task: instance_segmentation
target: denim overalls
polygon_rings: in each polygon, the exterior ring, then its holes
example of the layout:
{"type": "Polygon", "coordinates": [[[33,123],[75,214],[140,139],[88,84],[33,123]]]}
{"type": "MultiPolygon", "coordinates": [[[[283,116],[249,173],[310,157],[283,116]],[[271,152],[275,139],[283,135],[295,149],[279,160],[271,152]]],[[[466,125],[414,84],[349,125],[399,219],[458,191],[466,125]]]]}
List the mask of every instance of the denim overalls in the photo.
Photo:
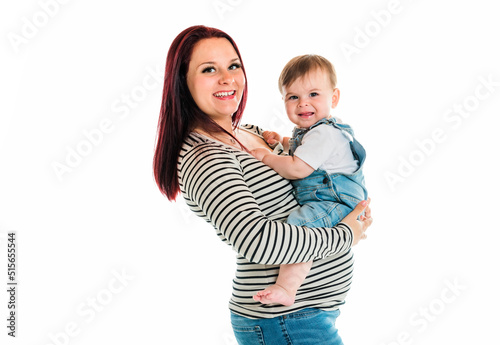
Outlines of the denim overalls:
{"type": "Polygon", "coordinates": [[[367,198],[367,192],[362,171],[362,167],[366,157],[366,153],[363,147],[354,137],[353,131],[349,125],[336,123],[335,118],[325,119],[319,121],[307,129],[295,128],[292,137],[289,142],[290,156],[301,143],[303,136],[311,129],[322,124],[330,125],[340,130],[349,140],[352,153],[354,157],[358,162],[359,168],[352,174],[348,175],[335,173],[330,175],[325,170],[318,169],[305,178],[291,181],[294,188],[294,194],[301,207],[291,213],[287,219],[287,223],[295,225],[313,227],[333,227],[349,213],[350,213],[359,202],[367,198]]]}

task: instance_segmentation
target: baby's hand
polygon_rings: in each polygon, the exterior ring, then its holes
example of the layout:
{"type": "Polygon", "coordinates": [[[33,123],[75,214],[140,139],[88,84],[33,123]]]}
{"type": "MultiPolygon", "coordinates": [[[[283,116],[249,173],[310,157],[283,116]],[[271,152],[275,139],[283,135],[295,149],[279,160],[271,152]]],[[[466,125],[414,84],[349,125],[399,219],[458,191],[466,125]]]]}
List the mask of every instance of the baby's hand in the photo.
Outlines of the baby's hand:
{"type": "Polygon", "coordinates": [[[279,143],[283,144],[283,139],[278,133],[270,131],[264,131],[263,134],[262,134],[266,142],[270,145],[274,145],[279,142],[279,143]]]}
{"type": "Polygon", "coordinates": [[[257,148],[255,149],[250,151],[250,155],[251,154],[257,159],[261,161],[266,155],[270,154],[272,153],[268,150],[264,148],[257,148]]]}

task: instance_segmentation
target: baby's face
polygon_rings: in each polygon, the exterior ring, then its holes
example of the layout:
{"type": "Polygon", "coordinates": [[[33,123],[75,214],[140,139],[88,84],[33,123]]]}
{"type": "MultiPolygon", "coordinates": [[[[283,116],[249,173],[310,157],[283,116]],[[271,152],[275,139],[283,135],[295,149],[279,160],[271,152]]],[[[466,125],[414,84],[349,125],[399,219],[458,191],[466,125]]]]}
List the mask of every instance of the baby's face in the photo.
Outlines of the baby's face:
{"type": "Polygon", "coordinates": [[[296,80],[287,87],[283,87],[283,98],[287,114],[290,120],[296,125],[301,128],[307,128],[311,126],[315,123],[324,118],[328,118],[330,114],[330,110],[337,105],[339,97],[339,90],[333,88],[327,75],[319,68],[314,71],[309,72],[308,74],[296,80]]]}

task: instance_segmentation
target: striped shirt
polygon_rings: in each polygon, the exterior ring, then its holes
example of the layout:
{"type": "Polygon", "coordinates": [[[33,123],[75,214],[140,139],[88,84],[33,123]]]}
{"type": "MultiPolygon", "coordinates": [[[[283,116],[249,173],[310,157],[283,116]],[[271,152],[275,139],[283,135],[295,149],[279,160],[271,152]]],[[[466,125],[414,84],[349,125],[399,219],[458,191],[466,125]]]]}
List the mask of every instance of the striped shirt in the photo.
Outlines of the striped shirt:
{"type": "MultiPolygon", "coordinates": [[[[311,307],[333,311],[343,304],[351,283],[353,270],[352,231],[346,224],[340,223],[335,228],[310,228],[290,225],[285,222],[288,214],[299,206],[293,196],[291,184],[270,168],[249,154],[197,133],[191,133],[186,139],[179,155],[178,172],[181,192],[191,210],[211,224],[222,241],[232,246],[236,253],[237,267],[229,307],[232,312],[250,318],[271,318],[311,307]],[[312,268],[297,293],[295,303],[288,307],[275,304],[265,305],[252,299],[254,294],[275,282],[279,272],[279,265],[310,261],[314,260],[312,268]]],[[[243,127],[261,137],[262,129],[251,126],[243,127]]]]}

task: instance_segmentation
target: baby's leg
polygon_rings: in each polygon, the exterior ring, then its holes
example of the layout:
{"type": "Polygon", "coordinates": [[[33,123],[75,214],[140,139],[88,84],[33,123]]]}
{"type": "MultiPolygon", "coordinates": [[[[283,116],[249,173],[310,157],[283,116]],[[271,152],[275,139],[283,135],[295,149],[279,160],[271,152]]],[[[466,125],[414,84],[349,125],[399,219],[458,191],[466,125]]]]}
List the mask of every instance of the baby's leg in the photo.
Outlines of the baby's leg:
{"type": "MultiPolygon", "coordinates": [[[[312,261],[310,262],[285,265],[281,265],[279,274],[275,284],[261,291],[254,295],[254,299],[264,304],[277,303],[287,306],[294,305],[297,290],[303,282],[312,266],[312,261]]],[[[287,220],[288,224],[311,227],[330,227],[336,225],[342,217],[341,207],[345,206],[335,202],[320,201],[322,202],[312,202],[302,205],[299,209],[292,211],[287,220]]]]}
{"type": "Polygon", "coordinates": [[[312,261],[308,262],[283,265],[280,266],[279,274],[276,283],[263,290],[258,292],[253,298],[257,301],[259,301],[264,304],[276,303],[288,306],[293,305],[297,291],[305,279],[310,270],[312,265],[312,261]]]}

